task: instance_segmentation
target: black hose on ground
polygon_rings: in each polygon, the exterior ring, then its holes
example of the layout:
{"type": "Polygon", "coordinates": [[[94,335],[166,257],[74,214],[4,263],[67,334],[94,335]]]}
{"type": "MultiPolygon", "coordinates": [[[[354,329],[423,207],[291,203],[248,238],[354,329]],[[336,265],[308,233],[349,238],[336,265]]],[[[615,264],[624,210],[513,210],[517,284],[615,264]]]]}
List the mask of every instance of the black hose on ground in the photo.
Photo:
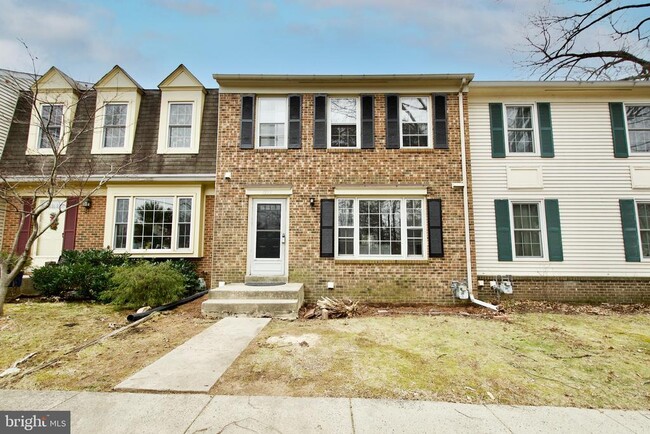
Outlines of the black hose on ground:
{"type": "Polygon", "coordinates": [[[127,316],[127,319],[129,322],[133,322],[148,316],[149,315],[154,312],[157,312],[170,310],[199,298],[208,293],[209,290],[204,290],[177,301],[170,303],[139,313],[134,313],[127,316]]]}

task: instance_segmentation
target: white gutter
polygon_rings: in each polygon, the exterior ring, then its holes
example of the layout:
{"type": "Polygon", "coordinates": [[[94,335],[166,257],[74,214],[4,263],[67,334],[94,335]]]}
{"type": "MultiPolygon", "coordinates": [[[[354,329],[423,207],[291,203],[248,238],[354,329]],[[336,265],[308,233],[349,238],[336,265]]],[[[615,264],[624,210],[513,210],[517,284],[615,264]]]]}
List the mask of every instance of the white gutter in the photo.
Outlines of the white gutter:
{"type": "MultiPolygon", "coordinates": [[[[88,176],[80,175],[69,175],[69,181],[72,182],[76,181],[81,182],[97,182],[104,181],[108,183],[113,182],[123,182],[127,181],[132,182],[138,181],[147,182],[214,182],[216,174],[169,174],[165,175],[155,174],[118,174],[116,175],[92,175],[88,176]]],[[[44,178],[37,175],[20,175],[9,177],[5,181],[10,182],[22,183],[38,182],[44,178]]]]}
{"type": "Polygon", "coordinates": [[[458,94],[459,106],[460,128],[461,157],[462,167],[463,208],[464,212],[465,240],[467,280],[467,285],[469,296],[469,300],[473,303],[498,312],[498,307],[488,303],[479,300],[473,297],[473,285],[472,266],[471,245],[470,232],[469,209],[468,184],[467,179],[466,154],[465,132],[463,92],[468,80],[463,78],[458,94]]]}

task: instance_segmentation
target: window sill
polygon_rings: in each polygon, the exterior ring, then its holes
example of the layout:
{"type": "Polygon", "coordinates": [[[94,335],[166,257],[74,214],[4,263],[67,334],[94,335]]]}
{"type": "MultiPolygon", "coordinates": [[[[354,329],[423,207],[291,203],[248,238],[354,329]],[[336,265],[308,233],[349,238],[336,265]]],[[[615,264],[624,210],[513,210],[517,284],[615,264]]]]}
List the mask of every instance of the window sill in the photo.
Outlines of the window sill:
{"type": "Polygon", "coordinates": [[[398,265],[402,264],[407,265],[412,265],[416,264],[427,265],[429,264],[429,258],[403,259],[351,259],[335,258],[335,264],[356,265],[368,264],[375,265],[398,265]]]}
{"type": "Polygon", "coordinates": [[[374,149],[375,148],[370,149],[352,148],[328,148],[325,150],[329,153],[357,153],[365,151],[373,151],[374,149]]]}

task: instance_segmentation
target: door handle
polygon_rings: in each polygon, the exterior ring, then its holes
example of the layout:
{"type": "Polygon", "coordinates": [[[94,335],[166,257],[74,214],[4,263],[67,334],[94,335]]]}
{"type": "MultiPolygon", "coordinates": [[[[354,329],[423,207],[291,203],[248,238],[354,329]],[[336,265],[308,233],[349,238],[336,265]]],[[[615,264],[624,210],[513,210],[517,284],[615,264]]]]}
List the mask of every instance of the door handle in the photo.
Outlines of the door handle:
{"type": "Polygon", "coordinates": [[[282,234],[281,237],[281,243],[284,244],[286,243],[286,238],[285,234],[282,234]]]}

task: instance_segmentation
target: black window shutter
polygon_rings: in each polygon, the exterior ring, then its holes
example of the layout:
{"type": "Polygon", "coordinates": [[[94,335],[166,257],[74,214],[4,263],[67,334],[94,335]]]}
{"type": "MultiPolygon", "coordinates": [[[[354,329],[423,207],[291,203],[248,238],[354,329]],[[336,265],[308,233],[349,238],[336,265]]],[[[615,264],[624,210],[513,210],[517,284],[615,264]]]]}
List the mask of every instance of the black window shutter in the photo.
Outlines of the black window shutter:
{"type": "Polygon", "coordinates": [[[374,99],[373,95],[363,95],[361,98],[361,149],[372,149],[375,147],[374,142],[374,99]]]}
{"type": "Polygon", "coordinates": [[[427,199],[428,211],[429,241],[429,257],[444,257],[443,244],[442,213],[441,206],[441,199],[427,199]]]}
{"type": "Polygon", "coordinates": [[[625,158],[629,157],[627,138],[626,126],[623,103],[609,103],[610,116],[615,158],[625,158]]]}
{"type": "Polygon", "coordinates": [[[491,138],[491,142],[492,158],[505,158],[506,155],[505,150],[505,137],[503,115],[503,107],[501,103],[489,103],[491,138]]]}
{"type": "Polygon", "coordinates": [[[547,238],[549,253],[549,261],[563,261],[563,251],[560,219],[559,206],[559,201],[556,199],[545,199],[545,212],[547,232],[547,238]]]}
{"type": "Polygon", "coordinates": [[[242,95],[241,107],[242,105],[241,118],[240,143],[240,149],[254,149],[254,111],[255,95],[242,95]]]}
{"type": "Polygon", "coordinates": [[[327,149],[327,95],[315,95],[314,100],[314,141],[313,145],[314,149],[327,149]]]}
{"type": "Polygon", "coordinates": [[[554,146],[552,126],[551,115],[551,108],[550,103],[537,103],[537,110],[540,133],[540,153],[542,158],[554,158],[554,146]]]}
{"type": "Polygon", "coordinates": [[[289,138],[288,145],[289,149],[301,149],[301,110],[302,102],[301,95],[291,95],[288,97],[289,107],[289,129],[288,134],[289,138]]]}
{"type": "Polygon", "coordinates": [[[433,94],[434,130],[434,149],[448,149],[447,128],[447,120],[446,105],[447,94],[433,94]]]}
{"type": "Polygon", "coordinates": [[[513,261],[512,252],[511,234],[510,221],[510,208],[508,200],[500,200],[498,199],[494,201],[495,207],[495,213],[497,236],[498,261],[513,261]]]}
{"type": "Polygon", "coordinates": [[[334,231],[334,199],[321,199],[321,222],[320,233],[321,237],[320,248],[320,257],[334,257],[334,244],[335,240],[334,231]]]}
{"type": "Polygon", "coordinates": [[[619,202],[622,226],[623,231],[624,247],[626,262],[640,262],[641,258],[639,244],[639,238],[636,215],[635,201],[631,199],[621,199],[619,202]]]}
{"type": "Polygon", "coordinates": [[[399,124],[399,95],[386,95],[386,149],[400,149],[399,124]]]}

